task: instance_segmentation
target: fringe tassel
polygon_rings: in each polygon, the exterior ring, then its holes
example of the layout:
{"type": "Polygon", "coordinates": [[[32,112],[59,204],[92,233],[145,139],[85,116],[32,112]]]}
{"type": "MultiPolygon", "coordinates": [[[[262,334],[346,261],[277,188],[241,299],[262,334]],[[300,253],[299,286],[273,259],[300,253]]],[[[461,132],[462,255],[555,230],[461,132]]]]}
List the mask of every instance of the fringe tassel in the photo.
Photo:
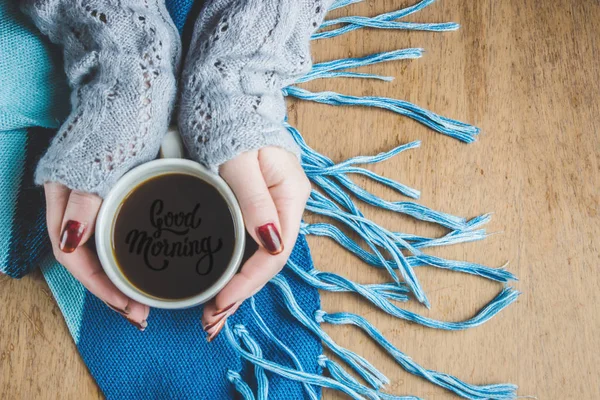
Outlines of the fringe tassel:
{"type": "Polygon", "coordinates": [[[405,101],[384,97],[366,96],[362,97],[339,94],[334,92],[313,92],[294,86],[289,86],[283,90],[284,95],[325,104],[340,106],[359,106],[374,107],[388,110],[415,120],[428,127],[438,132],[462,141],[466,143],[470,143],[474,142],[479,132],[478,128],[462,122],[444,117],[405,101]]]}
{"type": "MultiPolygon", "coordinates": [[[[320,176],[329,176],[337,178],[346,174],[357,174],[365,176],[390,188],[405,196],[418,199],[421,193],[414,189],[393,180],[381,176],[371,171],[364,168],[355,167],[356,164],[372,164],[382,162],[407,150],[414,149],[420,147],[421,141],[415,141],[407,144],[398,146],[389,151],[373,156],[366,156],[354,157],[338,164],[334,164],[330,159],[326,161],[317,159],[313,156],[314,151],[306,152],[308,146],[304,143],[300,144],[306,154],[303,158],[303,168],[308,177],[312,178],[320,176]]],[[[395,205],[390,205],[387,209],[394,209],[395,205]]],[[[353,182],[350,186],[355,190],[353,182]]]]}
{"type": "MultiPolygon", "coordinates": [[[[387,378],[360,356],[336,344],[322,329],[318,324],[326,322],[337,325],[349,324],[359,327],[381,346],[408,372],[449,390],[462,397],[475,400],[492,399],[515,399],[516,386],[508,384],[500,384],[477,386],[466,383],[450,375],[423,368],[389,342],[375,327],[362,317],[348,313],[329,314],[319,309],[315,314],[314,319],[305,314],[296,302],[295,297],[286,279],[280,274],[269,282],[276,286],[283,295],[284,303],[291,315],[316,335],[338,356],[364,378],[371,387],[365,386],[345,371],[343,367],[321,355],[318,360],[319,364],[330,372],[332,378],[305,372],[295,356],[268,328],[258,313],[255,302],[251,299],[251,305],[260,329],[271,340],[290,355],[295,365],[295,369],[264,359],[262,351],[258,343],[243,325],[238,324],[231,330],[227,322],[224,329],[227,339],[240,356],[253,364],[262,396],[268,396],[268,386],[264,370],[299,382],[308,387],[315,385],[331,388],[342,392],[355,399],[415,399],[415,397],[399,397],[380,392],[381,387],[387,383],[387,378]]],[[[228,371],[228,377],[245,399],[253,399],[254,396],[248,386],[236,372],[228,371]]],[[[486,309],[495,309],[491,313],[496,313],[502,308],[493,302],[486,309]]]]}
{"type": "MultiPolygon", "coordinates": [[[[410,202],[397,202],[391,203],[376,197],[362,188],[356,187],[352,194],[356,194],[358,198],[366,203],[374,206],[410,216],[418,220],[429,222],[442,226],[449,229],[455,229],[462,230],[466,229],[466,221],[445,213],[439,212],[418,204],[410,202]]],[[[309,200],[309,205],[315,208],[322,208],[326,211],[328,210],[340,212],[340,215],[352,220],[364,221],[365,219],[362,213],[355,206],[350,197],[338,186],[330,179],[320,176],[316,177],[312,177],[312,181],[318,184],[321,189],[339,203],[342,203],[350,212],[343,211],[339,206],[317,191],[313,191],[309,200]]],[[[403,239],[388,231],[389,234],[398,241],[405,242],[403,239]]],[[[344,177],[338,177],[341,181],[344,177]]],[[[412,247],[405,244],[408,248],[412,247]]]]}
{"type": "MultiPolygon", "coordinates": [[[[482,240],[487,237],[485,230],[465,231],[451,231],[450,233],[438,238],[433,238],[395,232],[393,233],[405,241],[410,243],[413,248],[422,248],[444,246],[460,243],[482,240]]],[[[301,233],[327,237],[331,238],[350,251],[354,253],[360,258],[373,265],[379,266],[376,260],[372,260],[368,253],[361,248],[351,239],[338,228],[333,225],[325,223],[319,223],[309,224],[303,223],[301,226],[301,233]]]]}
{"type": "MultiPolygon", "coordinates": [[[[334,291],[345,291],[357,293],[380,309],[395,317],[419,324],[429,328],[454,331],[469,329],[485,323],[516,300],[521,293],[510,287],[506,287],[482,309],[473,317],[467,320],[458,322],[448,322],[431,319],[403,309],[395,305],[389,300],[398,300],[395,297],[402,301],[401,295],[395,294],[382,294],[379,290],[375,290],[367,285],[361,285],[350,281],[336,274],[321,272],[315,269],[309,273],[301,270],[295,263],[288,263],[289,269],[306,282],[320,289],[334,291]]],[[[278,280],[277,286],[287,285],[278,280]]]]}
{"type": "MultiPolygon", "coordinates": [[[[338,28],[313,34],[312,39],[315,40],[335,37],[365,27],[385,29],[403,29],[433,31],[450,31],[459,29],[459,25],[455,23],[439,23],[435,24],[394,22],[394,21],[419,11],[431,4],[436,0],[423,0],[413,6],[408,7],[404,9],[383,14],[371,18],[359,16],[338,18],[326,21],[321,25],[321,29],[341,24],[345,26],[338,28]]],[[[340,8],[360,1],[340,1],[335,3],[330,9],[340,8]]]]}
{"type": "MultiPolygon", "coordinates": [[[[514,275],[505,269],[506,264],[500,268],[492,268],[474,263],[449,260],[421,253],[420,255],[407,257],[408,264],[413,268],[421,266],[429,266],[480,276],[487,279],[503,283],[519,280],[514,275]]],[[[368,264],[379,268],[384,267],[378,257],[366,251],[334,225],[322,223],[310,224],[302,223],[301,233],[329,237],[354,254],[360,259],[368,264]]],[[[429,238],[407,235],[404,239],[416,248],[439,246],[481,240],[486,237],[484,230],[462,232],[451,236],[447,235],[441,238],[429,238]]],[[[385,260],[389,268],[397,269],[395,263],[391,260],[385,260]]]]}
{"type": "MultiPolygon", "coordinates": [[[[254,297],[250,297],[250,302],[251,308],[254,314],[254,319],[262,333],[268,338],[276,344],[276,346],[289,356],[296,368],[300,371],[304,372],[304,369],[301,363],[292,350],[287,347],[284,343],[275,336],[263,319],[257,309],[254,297]]],[[[313,388],[308,383],[303,383],[304,389],[311,400],[319,400],[319,397],[313,388]]]]}
{"type": "Polygon", "coordinates": [[[280,290],[284,297],[286,305],[290,313],[304,326],[320,338],[327,347],[351,367],[374,388],[378,389],[384,385],[389,383],[389,379],[363,357],[344,348],[339,346],[326,332],[321,329],[314,319],[305,314],[297,303],[293,294],[286,280],[282,276],[278,275],[269,282],[276,286],[280,290]]]}
{"type": "Polygon", "coordinates": [[[379,400],[380,398],[376,391],[361,384],[353,377],[349,374],[340,366],[329,360],[323,355],[318,357],[318,362],[321,367],[328,370],[332,378],[336,380],[362,395],[371,400],[379,400]]]}
{"type": "Polygon", "coordinates": [[[518,281],[517,277],[505,269],[508,263],[499,268],[492,268],[474,263],[464,262],[444,259],[437,257],[424,254],[408,259],[412,267],[423,266],[431,266],[444,269],[476,275],[487,279],[503,283],[507,283],[510,281],[518,281]]]}
{"type": "Polygon", "coordinates": [[[227,373],[227,377],[230,382],[234,385],[238,393],[240,393],[244,400],[255,400],[255,397],[250,387],[244,382],[239,373],[234,371],[230,370],[227,373]]]}
{"type": "MultiPolygon", "coordinates": [[[[390,267],[382,253],[378,250],[377,246],[383,248],[389,252],[402,275],[404,280],[419,301],[429,307],[429,303],[413,271],[401,250],[390,237],[390,233],[376,224],[361,216],[352,215],[344,212],[331,201],[328,208],[315,206],[314,200],[309,199],[306,208],[307,210],[318,214],[327,216],[345,224],[363,238],[370,248],[375,253],[394,281],[398,284],[401,282],[394,269],[390,267]]],[[[312,196],[321,197],[323,196],[313,191],[312,196]]],[[[412,248],[408,243],[404,242],[405,246],[412,248]]]]}
{"type": "Polygon", "coordinates": [[[364,400],[364,397],[354,391],[350,388],[334,379],[332,379],[319,375],[293,369],[255,356],[251,353],[243,349],[235,338],[234,334],[229,326],[229,322],[226,322],[223,330],[226,338],[231,345],[241,357],[252,363],[255,367],[260,366],[266,370],[288,379],[312,385],[334,389],[346,394],[356,400],[364,400]]]}
{"type": "Polygon", "coordinates": [[[398,50],[375,54],[360,58],[349,58],[314,64],[310,72],[306,75],[295,82],[297,84],[317,79],[326,78],[344,77],[376,79],[387,81],[392,81],[394,77],[386,77],[372,74],[368,74],[345,72],[338,72],[342,70],[361,67],[388,61],[392,61],[404,59],[413,59],[420,58],[423,53],[423,49],[415,48],[409,48],[398,50]]]}
{"type": "MultiPolygon", "coordinates": [[[[454,23],[420,23],[402,22],[379,20],[375,18],[360,16],[349,16],[325,21],[321,28],[342,24],[346,24],[360,27],[364,27],[382,29],[408,30],[431,31],[435,31],[435,32],[456,30],[460,27],[454,23]]],[[[332,36],[326,34],[330,31],[326,31],[313,36],[313,39],[318,39],[332,36]]]]}
{"type": "Polygon", "coordinates": [[[335,379],[351,388],[357,392],[371,399],[394,400],[419,400],[419,397],[409,396],[396,396],[385,393],[371,389],[362,384],[351,375],[344,370],[340,365],[329,359],[324,354],[318,357],[318,362],[321,367],[328,370],[331,376],[335,379]]]}
{"type": "MultiPolygon", "coordinates": [[[[402,260],[401,249],[407,249],[416,255],[406,258],[405,266],[411,269],[417,266],[426,265],[477,275],[504,283],[517,278],[503,269],[494,269],[476,264],[446,260],[424,254],[416,249],[453,244],[483,239],[487,236],[484,230],[473,229],[489,221],[491,215],[487,214],[475,218],[470,221],[428,209],[415,203],[405,202],[392,203],[374,196],[354,183],[344,175],[359,169],[353,166],[359,163],[374,163],[383,161],[406,150],[419,147],[420,142],[413,142],[393,149],[385,153],[369,157],[355,157],[336,165],[328,158],[317,153],[307,145],[297,130],[287,126],[302,150],[303,158],[303,166],[309,177],[329,195],[353,213],[349,214],[343,210],[335,203],[318,192],[313,192],[307,210],[336,219],[352,229],[368,243],[374,253],[367,252],[335,226],[328,224],[303,225],[301,233],[328,236],[369,264],[390,270],[398,269],[398,259],[402,260]],[[454,230],[440,238],[428,238],[408,234],[387,232],[380,227],[364,220],[363,215],[346,193],[334,183],[331,177],[342,183],[347,190],[367,203],[381,208],[404,213],[418,219],[435,223],[454,230]],[[390,254],[398,256],[393,260],[385,260],[375,246],[384,247],[390,254]],[[372,243],[372,237],[381,239],[382,234],[390,236],[393,240],[391,247],[380,240],[372,243]]],[[[385,181],[381,176],[375,176],[377,181],[396,190],[402,194],[419,196],[412,189],[391,180],[385,181]]],[[[394,274],[390,273],[396,282],[400,282],[394,274]]]]}
{"type": "MultiPolygon", "coordinates": [[[[257,342],[252,339],[245,327],[241,325],[238,325],[233,329],[237,336],[241,338],[242,342],[245,346],[255,357],[259,358],[263,358],[262,350],[261,349],[257,342]]],[[[264,369],[259,366],[255,366],[255,374],[257,382],[258,392],[258,400],[267,400],[268,396],[269,386],[267,377],[266,377],[264,369]]]]}
{"type": "Polygon", "coordinates": [[[372,164],[384,161],[407,150],[418,148],[422,142],[418,141],[399,146],[389,151],[373,156],[364,156],[352,158],[336,165],[332,160],[310,148],[296,129],[286,123],[286,127],[301,149],[302,155],[302,165],[306,172],[308,177],[320,185],[323,190],[341,204],[349,211],[362,215],[351,199],[331,180],[333,179],[358,198],[366,203],[380,207],[387,210],[406,214],[420,220],[437,224],[450,229],[471,229],[489,221],[489,215],[480,216],[470,221],[448,214],[436,211],[412,202],[389,202],[371,194],[353,183],[345,174],[350,173],[360,173],[408,197],[418,198],[420,194],[417,190],[413,189],[388,178],[382,177],[366,169],[353,167],[356,164],[372,164]],[[354,169],[348,170],[351,166],[354,169]]]}
{"type": "Polygon", "coordinates": [[[404,286],[390,283],[386,284],[371,284],[365,285],[356,283],[336,274],[332,273],[324,272],[314,269],[307,271],[301,268],[292,261],[288,261],[287,267],[308,284],[318,289],[333,292],[350,292],[359,294],[369,300],[380,308],[382,308],[381,304],[390,300],[405,302],[409,300],[406,294],[409,291],[404,286]]]}
{"type": "Polygon", "coordinates": [[[452,376],[423,368],[417,364],[409,357],[400,351],[392,344],[374,327],[367,320],[360,316],[348,313],[342,313],[328,314],[323,311],[317,311],[316,318],[317,322],[325,322],[336,325],[347,324],[355,325],[363,330],[375,341],[380,345],[407,371],[412,374],[423,378],[433,383],[453,392],[461,397],[474,400],[493,399],[512,399],[516,398],[516,386],[511,384],[500,384],[477,386],[468,384],[452,376]]]}

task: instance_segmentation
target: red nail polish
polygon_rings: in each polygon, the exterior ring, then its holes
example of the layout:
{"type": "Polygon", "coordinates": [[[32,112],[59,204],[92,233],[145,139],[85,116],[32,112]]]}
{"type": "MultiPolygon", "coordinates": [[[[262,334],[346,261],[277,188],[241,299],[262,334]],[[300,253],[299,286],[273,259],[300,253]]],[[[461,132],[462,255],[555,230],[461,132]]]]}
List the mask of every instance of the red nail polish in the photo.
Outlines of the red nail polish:
{"type": "Polygon", "coordinates": [[[122,309],[111,304],[107,302],[104,302],[108,308],[124,316],[128,315],[130,312],[130,311],[127,304],[124,309],[122,309]]]}
{"type": "Polygon", "coordinates": [[[219,322],[218,327],[207,339],[208,343],[212,342],[215,339],[222,329],[225,323],[227,318],[224,318],[219,322]]]}
{"type": "Polygon", "coordinates": [[[59,246],[60,250],[66,253],[71,253],[75,251],[79,244],[83,236],[85,229],[85,225],[77,221],[69,220],[66,224],[61,236],[59,246]]]}
{"type": "Polygon", "coordinates": [[[207,325],[203,328],[204,331],[208,333],[208,331],[209,331],[217,325],[222,322],[223,319],[228,317],[225,315],[224,315],[212,323],[207,325]]]}
{"type": "Polygon", "coordinates": [[[256,232],[264,248],[270,253],[274,255],[281,253],[283,250],[283,244],[279,233],[274,223],[268,223],[257,228],[256,232]]]}

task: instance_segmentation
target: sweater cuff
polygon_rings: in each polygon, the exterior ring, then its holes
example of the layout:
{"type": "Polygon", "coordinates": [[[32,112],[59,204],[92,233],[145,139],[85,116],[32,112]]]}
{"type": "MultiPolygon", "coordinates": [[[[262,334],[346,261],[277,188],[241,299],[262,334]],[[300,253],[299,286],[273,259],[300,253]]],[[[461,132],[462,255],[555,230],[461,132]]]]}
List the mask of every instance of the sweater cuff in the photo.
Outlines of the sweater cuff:
{"type": "Polygon", "coordinates": [[[278,147],[293,153],[300,162],[301,152],[300,148],[286,128],[282,125],[279,129],[267,131],[251,131],[246,129],[242,132],[230,131],[225,135],[218,136],[219,140],[215,143],[206,142],[199,146],[193,144],[193,135],[183,135],[183,139],[188,149],[193,149],[190,153],[191,158],[205,166],[213,172],[218,174],[219,169],[221,165],[235,158],[241,154],[250,151],[259,150],[266,147],[278,147]]]}

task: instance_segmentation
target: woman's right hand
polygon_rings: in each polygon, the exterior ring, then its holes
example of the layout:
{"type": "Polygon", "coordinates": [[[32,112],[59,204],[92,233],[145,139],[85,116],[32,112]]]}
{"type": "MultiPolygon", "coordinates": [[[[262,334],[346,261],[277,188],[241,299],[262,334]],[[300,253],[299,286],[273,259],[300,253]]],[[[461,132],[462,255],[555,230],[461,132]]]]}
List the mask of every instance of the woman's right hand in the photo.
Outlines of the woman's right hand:
{"type": "Polygon", "coordinates": [[[141,304],[125,296],[109,279],[102,268],[96,253],[90,245],[86,244],[94,232],[95,222],[102,200],[99,196],[72,190],[61,184],[51,182],[44,184],[46,203],[46,213],[48,230],[54,254],[57,260],[83,285],[112,309],[120,314],[141,331],[145,330],[148,325],[146,321],[150,311],[149,307],[141,304]]]}

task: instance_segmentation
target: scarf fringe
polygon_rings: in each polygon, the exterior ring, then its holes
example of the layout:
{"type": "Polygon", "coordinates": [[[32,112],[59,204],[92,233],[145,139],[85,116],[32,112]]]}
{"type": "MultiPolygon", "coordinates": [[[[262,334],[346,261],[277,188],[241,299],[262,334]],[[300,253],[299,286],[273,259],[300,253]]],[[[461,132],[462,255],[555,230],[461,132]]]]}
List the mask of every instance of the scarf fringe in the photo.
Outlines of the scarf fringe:
{"type": "MultiPolygon", "coordinates": [[[[246,349],[252,353],[255,357],[263,359],[263,354],[259,345],[250,335],[243,325],[237,325],[234,329],[234,331],[241,340],[246,349]]],[[[268,379],[263,368],[256,366],[254,370],[257,384],[258,392],[257,400],[268,400],[268,392],[269,388],[268,379]]]]}
{"type": "MultiPolygon", "coordinates": [[[[303,372],[305,372],[301,363],[292,350],[288,347],[280,340],[273,333],[263,319],[257,309],[255,300],[252,296],[250,300],[250,304],[254,315],[254,319],[262,332],[269,339],[290,358],[297,369],[303,372]]],[[[311,400],[318,400],[319,396],[311,385],[307,383],[302,383],[306,392],[311,400]]]]}
{"type": "Polygon", "coordinates": [[[511,287],[504,287],[497,296],[493,299],[473,317],[467,320],[459,322],[447,322],[431,319],[403,309],[396,305],[391,301],[398,301],[405,302],[409,300],[406,294],[407,288],[393,284],[386,284],[366,285],[353,282],[337,274],[319,271],[315,269],[306,272],[290,261],[288,268],[301,279],[312,286],[318,289],[333,292],[351,292],[359,295],[390,315],[431,328],[454,331],[469,329],[485,323],[516,300],[520,293],[511,287]]]}
{"type": "Polygon", "coordinates": [[[314,268],[309,271],[304,270],[292,261],[289,261],[287,267],[296,275],[306,283],[320,290],[332,292],[352,292],[361,295],[373,303],[380,308],[383,308],[382,304],[390,300],[405,302],[409,300],[407,294],[409,290],[403,285],[399,285],[394,283],[374,284],[360,284],[334,273],[320,271],[314,268]]]}
{"type": "MultiPolygon", "coordinates": [[[[459,25],[455,23],[442,23],[438,24],[422,23],[408,23],[394,22],[397,20],[419,11],[433,3],[436,0],[423,0],[414,5],[400,10],[382,14],[374,17],[366,17],[360,16],[339,18],[326,21],[322,24],[321,28],[326,28],[338,25],[343,25],[342,27],[315,33],[312,37],[313,40],[328,38],[332,38],[349,32],[366,27],[384,29],[413,30],[444,31],[450,31],[459,29],[459,25]]],[[[361,0],[343,0],[341,1],[336,1],[331,9],[344,7],[356,3],[361,2],[361,0]]]]}
{"type": "MultiPolygon", "coordinates": [[[[223,332],[230,345],[234,348],[241,357],[256,366],[262,367],[266,370],[285,378],[305,384],[329,388],[342,392],[354,399],[360,400],[364,400],[364,398],[347,386],[334,379],[328,378],[322,375],[305,372],[300,369],[290,368],[261,358],[254,355],[243,347],[237,339],[233,329],[226,323],[223,329],[223,332]]],[[[245,329],[242,324],[240,327],[245,329]]]]}
{"type": "Polygon", "coordinates": [[[367,398],[376,400],[380,399],[389,400],[414,400],[419,398],[412,396],[395,396],[379,391],[375,391],[361,383],[346,371],[345,371],[341,365],[329,359],[324,354],[318,357],[318,363],[322,368],[327,370],[331,376],[367,398]]]}
{"type": "Polygon", "coordinates": [[[508,399],[516,397],[516,386],[509,384],[498,384],[478,386],[468,384],[452,376],[434,371],[425,369],[417,364],[409,357],[400,351],[381,334],[375,327],[362,317],[351,313],[342,313],[328,314],[323,311],[317,311],[316,316],[317,322],[325,322],[336,325],[354,325],[360,328],[382,347],[408,372],[412,374],[423,378],[433,383],[453,392],[461,397],[471,399],[508,399]]]}
{"type": "MultiPolygon", "coordinates": [[[[413,396],[395,396],[382,392],[382,388],[389,383],[389,379],[369,363],[363,357],[336,344],[318,324],[326,323],[337,325],[353,325],[359,327],[387,352],[407,372],[425,379],[464,398],[476,400],[489,399],[516,399],[516,386],[511,384],[471,385],[453,376],[424,368],[398,349],[378,330],[363,317],[349,313],[339,313],[329,314],[322,310],[317,310],[313,318],[307,315],[297,303],[291,288],[284,277],[278,275],[270,283],[276,286],[283,295],[284,303],[291,315],[320,338],[329,349],[364,379],[367,385],[361,383],[351,375],[340,365],[321,355],[318,360],[320,366],[329,371],[331,378],[305,372],[297,358],[268,328],[258,313],[255,303],[251,299],[251,306],[260,329],[265,336],[286,352],[294,362],[296,369],[290,368],[263,358],[261,348],[243,325],[239,324],[232,329],[227,324],[225,330],[228,341],[238,352],[244,358],[254,365],[257,382],[258,392],[268,397],[268,382],[264,370],[301,382],[312,400],[316,395],[310,385],[316,385],[341,391],[355,399],[417,399],[413,396]]],[[[478,324],[490,318],[506,306],[503,301],[513,293],[508,287],[500,293],[479,315],[486,315],[478,324]]],[[[242,395],[246,386],[230,378],[242,395]]],[[[230,374],[240,380],[238,373],[231,371],[230,374]]],[[[422,322],[425,318],[419,321],[413,321],[427,326],[434,327],[422,322]]],[[[475,326],[467,323],[462,329],[475,326]]],[[[464,323],[440,323],[457,325],[464,323]]],[[[439,328],[447,330],[449,326],[439,328]]]]}
{"type": "Polygon", "coordinates": [[[414,59],[422,57],[423,53],[423,49],[417,48],[410,48],[374,54],[359,58],[349,58],[314,64],[310,72],[303,77],[296,81],[296,84],[307,82],[317,79],[343,77],[374,79],[388,81],[392,81],[395,77],[387,77],[374,74],[370,74],[351,72],[339,72],[342,70],[361,67],[389,61],[393,61],[405,59],[414,59]]]}
{"type": "Polygon", "coordinates": [[[244,382],[240,374],[232,370],[228,370],[227,375],[228,380],[235,386],[237,392],[242,396],[244,400],[255,400],[255,398],[251,388],[246,382],[244,382]]]}
{"type": "MultiPolygon", "coordinates": [[[[301,149],[303,168],[316,189],[312,191],[306,209],[315,214],[327,217],[351,231],[367,245],[367,250],[332,223],[302,223],[300,234],[328,237],[372,267],[386,269],[393,282],[378,284],[359,284],[337,274],[312,269],[307,271],[290,260],[286,268],[315,289],[333,292],[352,292],[366,299],[378,308],[395,317],[431,328],[454,331],[476,327],[486,322],[515,301],[520,293],[506,284],[518,279],[504,267],[494,268],[470,262],[450,260],[425,254],[423,249],[482,240],[491,235],[481,227],[490,221],[492,214],[484,214],[468,220],[409,201],[390,201],[380,198],[354,183],[349,176],[360,175],[379,183],[409,198],[418,199],[420,194],[418,190],[375,173],[358,165],[378,163],[420,146],[420,141],[400,145],[386,152],[371,156],[354,157],[336,164],[331,159],[309,147],[297,129],[286,123],[286,127],[301,149]],[[427,266],[474,275],[503,284],[503,289],[472,318],[457,322],[438,321],[400,308],[394,302],[407,302],[410,294],[429,308],[429,302],[414,272],[415,267],[427,266]],[[438,237],[428,237],[388,230],[364,216],[352,197],[364,203],[440,226],[449,231],[438,237]]],[[[266,372],[300,382],[310,400],[319,399],[315,386],[337,390],[354,399],[406,400],[419,398],[412,396],[394,396],[381,391],[390,380],[367,360],[356,353],[340,346],[321,328],[320,324],[353,325],[361,329],[387,352],[404,370],[467,399],[515,399],[517,387],[511,384],[472,385],[450,375],[423,368],[398,349],[362,316],[344,312],[331,314],[319,309],[314,316],[307,315],[299,306],[286,279],[281,274],[269,281],[281,292],[286,308],[295,319],[319,338],[328,349],[365,381],[361,383],[340,364],[321,354],[317,361],[320,367],[328,372],[330,377],[306,372],[296,355],[270,330],[257,309],[254,297],[249,300],[259,332],[290,358],[293,368],[265,359],[259,344],[245,326],[226,324],[224,330],[227,340],[240,356],[254,365],[258,399],[266,399],[268,395],[268,376],[266,372]]],[[[375,96],[352,96],[331,92],[314,93],[295,86],[284,88],[284,95],[330,105],[364,106],[385,109],[413,119],[436,131],[467,143],[475,141],[480,129],[463,122],[444,117],[405,101],[375,96]]],[[[459,25],[454,23],[411,23],[398,20],[430,6],[435,0],[423,0],[410,7],[372,17],[354,16],[326,20],[312,39],[332,38],[362,28],[446,31],[458,29],[459,25]]],[[[424,54],[421,48],[409,48],[356,58],[348,58],[315,64],[310,72],[295,83],[327,78],[355,78],[391,81],[392,77],[346,70],[385,62],[420,58],[424,54]]],[[[227,376],[244,399],[254,399],[254,393],[237,372],[229,371],[227,376]]],[[[345,7],[363,0],[336,0],[330,9],[345,7]]]]}
{"type": "MultiPolygon", "coordinates": [[[[505,268],[507,264],[499,268],[493,268],[475,263],[445,259],[421,253],[420,255],[406,257],[410,267],[428,266],[475,275],[502,283],[519,280],[505,268]]],[[[302,223],[301,234],[329,237],[363,261],[375,267],[381,268],[385,267],[375,255],[366,251],[334,225],[323,223],[310,224],[302,223]]],[[[416,248],[420,248],[449,245],[459,243],[481,240],[487,236],[484,230],[462,232],[454,231],[440,238],[428,238],[412,235],[396,234],[405,235],[404,239],[408,241],[416,248]]],[[[398,269],[392,260],[386,260],[387,268],[398,269]]]]}
{"type": "Polygon", "coordinates": [[[474,142],[479,133],[479,129],[473,126],[448,118],[439,115],[406,101],[383,97],[371,96],[356,96],[346,95],[328,91],[324,92],[313,92],[293,86],[289,86],[283,90],[284,95],[324,104],[340,106],[364,106],[385,109],[410,118],[438,132],[462,141],[466,143],[474,142]]]}

